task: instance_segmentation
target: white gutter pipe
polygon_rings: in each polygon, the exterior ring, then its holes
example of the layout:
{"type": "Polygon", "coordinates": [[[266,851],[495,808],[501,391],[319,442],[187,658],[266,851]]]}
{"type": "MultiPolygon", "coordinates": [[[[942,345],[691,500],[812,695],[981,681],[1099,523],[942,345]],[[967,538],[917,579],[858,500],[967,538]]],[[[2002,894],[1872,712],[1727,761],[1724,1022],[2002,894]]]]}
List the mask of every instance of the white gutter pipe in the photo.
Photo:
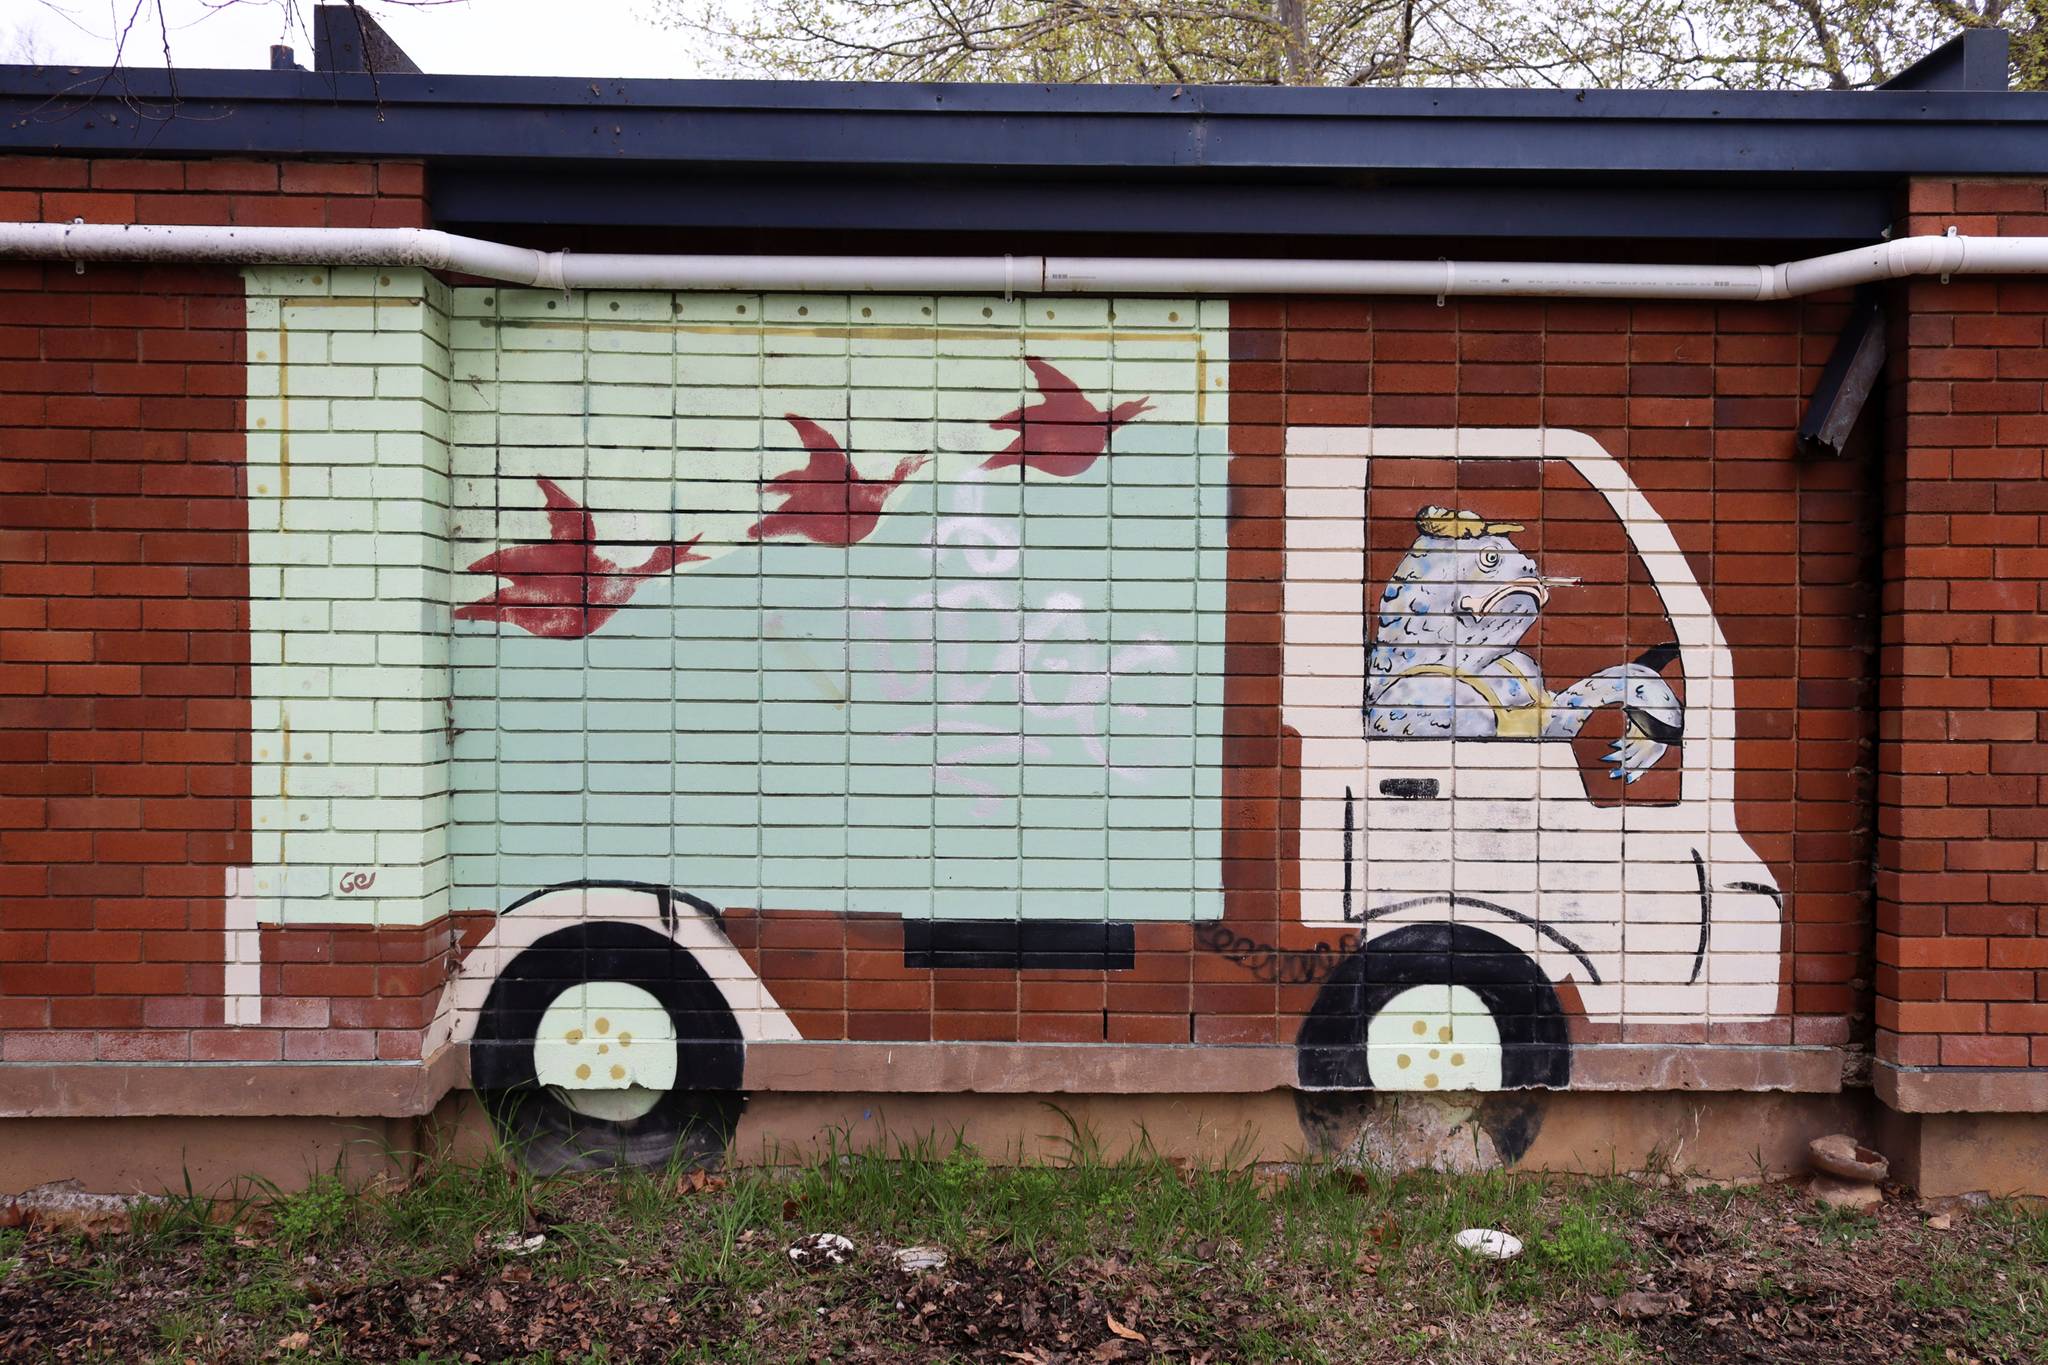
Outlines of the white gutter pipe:
{"type": "Polygon", "coordinates": [[[1021,294],[1299,294],[1644,298],[1771,301],[1908,276],[2048,274],[2048,237],[1915,236],[1775,265],[1727,266],[1517,262],[1002,256],[959,257],[650,255],[546,252],[427,229],[317,228],[114,225],[0,222],[0,257],[75,261],[417,267],[548,289],[703,290],[1021,294]]]}

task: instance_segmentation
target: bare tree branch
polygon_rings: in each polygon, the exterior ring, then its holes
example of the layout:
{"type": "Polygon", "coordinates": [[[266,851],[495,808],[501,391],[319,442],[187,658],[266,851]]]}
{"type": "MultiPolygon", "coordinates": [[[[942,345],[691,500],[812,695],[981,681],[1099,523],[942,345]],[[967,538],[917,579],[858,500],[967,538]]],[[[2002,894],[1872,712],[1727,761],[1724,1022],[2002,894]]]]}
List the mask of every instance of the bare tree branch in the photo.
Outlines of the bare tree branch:
{"type": "Polygon", "coordinates": [[[1880,82],[1962,28],[1998,26],[2012,34],[2020,88],[2048,84],[2048,0],[1264,0],[782,0],[652,0],[662,22],[707,34],[736,72],[831,79],[934,79],[1366,85],[1433,83],[1552,87],[1857,88],[1880,82]]]}

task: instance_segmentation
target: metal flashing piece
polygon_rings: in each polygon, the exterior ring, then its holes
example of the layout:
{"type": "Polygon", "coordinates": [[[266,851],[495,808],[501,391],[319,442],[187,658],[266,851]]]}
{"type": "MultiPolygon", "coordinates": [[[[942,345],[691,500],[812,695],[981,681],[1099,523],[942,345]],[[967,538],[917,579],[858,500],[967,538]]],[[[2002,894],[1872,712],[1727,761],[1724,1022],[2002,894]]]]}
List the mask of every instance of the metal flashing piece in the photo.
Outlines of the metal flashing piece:
{"type": "Polygon", "coordinates": [[[1797,435],[1802,449],[1839,458],[1883,369],[1886,351],[1885,317],[1877,292],[1869,287],[1858,290],[1855,305],[1838,338],[1810,400],[1797,435]]]}
{"type": "Polygon", "coordinates": [[[2001,28],[1972,28],[1951,39],[1878,86],[1878,90],[1921,91],[1945,90],[2003,92],[2009,90],[2010,62],[2010,35],[2001,28]]]}
{"type": "Polygon", "coordinates": [[[422,71],[371,15],[350,0],[346,3],[320,4],[314,10],[315,71],[331,73],[418,74],[422,71]]]}

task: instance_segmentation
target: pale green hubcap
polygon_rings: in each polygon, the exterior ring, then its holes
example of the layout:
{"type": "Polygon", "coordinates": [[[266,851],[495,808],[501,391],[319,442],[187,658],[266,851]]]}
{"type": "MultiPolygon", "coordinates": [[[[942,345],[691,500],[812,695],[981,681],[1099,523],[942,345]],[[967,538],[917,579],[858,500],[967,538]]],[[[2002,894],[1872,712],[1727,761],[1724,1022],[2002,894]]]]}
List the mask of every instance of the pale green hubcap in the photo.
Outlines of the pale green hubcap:
{"type": "Polygon", "coordinates": [[[559,994],[544,1013],[534,1046],[537,1080],[556,1091],[566,1106],[589,1117],[620,1122],[647,1114],[675,1084],[678,1070],[678,1044],[671,1017],[656,997],[642,988],[625,982],[605,981],[574,985],[559,994]]]}
{"type": "Polygon", "coordinates": [[[1467,986],[1428,984],[1403,989],[1373,1019],[1367,1028],[1368,1071],[1373,1087],[1380,1090],[1501,1090],[1504,1058],[1499,1027],[1481,998],[1467,986]]]}

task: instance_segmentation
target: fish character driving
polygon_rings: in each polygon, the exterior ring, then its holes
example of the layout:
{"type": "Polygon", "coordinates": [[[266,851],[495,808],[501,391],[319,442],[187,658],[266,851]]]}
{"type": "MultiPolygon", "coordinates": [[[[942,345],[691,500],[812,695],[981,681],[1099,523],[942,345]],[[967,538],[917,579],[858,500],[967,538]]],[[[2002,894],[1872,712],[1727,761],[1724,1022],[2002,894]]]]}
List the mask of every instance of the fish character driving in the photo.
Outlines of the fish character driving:
{"type": "Polygon", "coordinates": [[[1671,686],[1647,661],[1611,666],[1559,692],[1548,691],[1536,661],[1517,647],[1556,589],[1575,586],[1579,579],[1550,577],[1509,538],[1524,526],[1487,520],[1475,513],[1430,505],[1417,514],[1418,537],[1381,593],[1369,655],[1363,705],[1369,737],[1573,739],[1597,708],[1619,705],[1628,723],[1605,757],[1611,777],[1633,783],[1683,737],[1683,707],[1671,686]]]}

